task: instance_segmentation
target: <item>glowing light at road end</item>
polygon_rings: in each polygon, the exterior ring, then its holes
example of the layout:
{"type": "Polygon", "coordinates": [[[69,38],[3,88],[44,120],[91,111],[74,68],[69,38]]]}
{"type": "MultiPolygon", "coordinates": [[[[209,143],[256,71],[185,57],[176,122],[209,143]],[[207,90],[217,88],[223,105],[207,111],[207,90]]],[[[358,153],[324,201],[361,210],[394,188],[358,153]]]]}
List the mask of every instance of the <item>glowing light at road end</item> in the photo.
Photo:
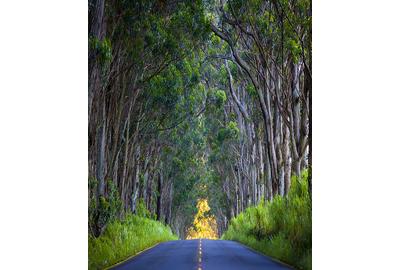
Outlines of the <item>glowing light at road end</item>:
{"type": "Polygon", "coordinates": [[[199,199],[197,202],[197,207],[198,211],[194,218],[193,225],[188,230],[186,239],[198,239],[202,238],[211,239],[217,239],[218,234],[216,221],[215,216],[210,214],[210,208],[207,199],[199,199]]]}

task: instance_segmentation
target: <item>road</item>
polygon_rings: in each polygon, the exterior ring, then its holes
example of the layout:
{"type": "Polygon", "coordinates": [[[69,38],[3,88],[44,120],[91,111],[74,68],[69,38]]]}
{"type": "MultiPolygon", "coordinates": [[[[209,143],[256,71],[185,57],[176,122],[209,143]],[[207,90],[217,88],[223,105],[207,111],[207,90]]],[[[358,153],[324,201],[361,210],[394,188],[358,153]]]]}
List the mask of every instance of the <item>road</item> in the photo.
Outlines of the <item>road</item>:
{"type": "Polygon", "coordinates": [[[264,256],[234,241],[197,239],[195,240],[183,240],[164,242],[112,268],[114,270],[201,270],[283,270],[294,269],[277,262],[266,256],[264,256]]]}

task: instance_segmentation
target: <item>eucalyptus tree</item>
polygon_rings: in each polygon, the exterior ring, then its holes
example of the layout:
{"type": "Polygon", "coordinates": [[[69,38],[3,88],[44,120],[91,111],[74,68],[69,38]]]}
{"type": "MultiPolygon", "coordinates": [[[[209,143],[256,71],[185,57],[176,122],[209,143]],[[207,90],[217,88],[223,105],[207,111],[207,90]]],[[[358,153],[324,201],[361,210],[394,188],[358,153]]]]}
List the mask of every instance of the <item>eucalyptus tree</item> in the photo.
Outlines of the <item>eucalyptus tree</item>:
{"type": "MultiPolygon", "coordinates": [[[[195,204],[198,198],[207,199],[216,218],[219,233],[225,229],[228,221],[249,206],[288,192],[292,175],[311,165],[311,12],[311,1],[274,0],[270,1],[252,0],[195,1],[183,0],[174,1],[144,0],[133,1],[117,0],[89,0],[89,73],[88,116],[89,152],[88,161],[90,216],[89,230],[95,235],[99,235],[110,220],[129,212],[136,212],[138,205],[146,207],[155,218],[172,226],[176,233],[184,238],[196,212],[195,204]]],[[[311,191],[311,177],[308,186],[311,191]]]]}
{"type": "MultiPolygon", "coordinates": [[[[307,166],[306,162],[310,138],[308,133],[311,87],[311,18],[309,1],[248,1],[237,0],[233,1],[224,1],[215,10],[217,17],[211,26],[214,33],[229,45],[230,51],[227,56],[241,71],[242,77],[255,90],[263,120],[263,129],[265,133],[265,148],[263,159],[265,163],[267,183],[272,186],[272,191],[266,193],[269,199],[276,194],[286,194],[290,186],[290,178],[293,170],[298,176],[301,169],[307,166]]],[[[238,108],[242,108],[233,95],[233,100],[238,104],[238,108]]]]}
{"type": "MultiPolygon", "coordinates": [[[[284,195],[288,193],[292,174],[299,175],[301,170],[311,166],[311,1],[249,1],[228,1],[209,1],[208,12],[213,33],[207,44],[206,55],[207,63],[202,73],[204,84],[209,90],[209,94],[216,102],[210,104],[205,112],[207,132],[208,169],[212,174],[209,184],[217,192],[211,193],[210,204],[212,209],[216,206],[215,214],[219,228],[225,228],[228,220],[249,206],[256,204],[263,199],[271,200],[277,194],[284,195]]],[[[311,192],[311,177],[308,185],[311,192]]]]}
{"type": "MultiPolygon", "coordinates": [[[[120,1],[95,0],[89,2],[89,107],[88,114],[89,124],[88,128],[89,138],[89,179],[95,179],[96,188],[89,192],[96,197],[93,208],[97,209],[92,228],[95,235],[99,235],[105,226],[96,221],[101,219],[102,206],[101,201],[108,202],[111,187],[106,184],[106,179],[112,179],[112,185],[117,186],[125,211],[134,211],[138,202],[141,198],[147,207],[151,208],[156,200],[163,201],[153,194],[157,188],[153,186],[159,183],[159,166],[162,162],[160,158],[169,140],[160,140],[168,131],[195,114],[195,109],[189,110],[183,106],[191,90],[195,89],[197,84],[196,74],[191,65],[195,68],[194,53],[193,47],[200,48],[200,43],[207,35],[207,26],[201,1],[120,1]]],[[[161,190],[166,182],[161,181],[161,190]]],[[[108,210],[108,204],[103,205],[108,210]]]]}

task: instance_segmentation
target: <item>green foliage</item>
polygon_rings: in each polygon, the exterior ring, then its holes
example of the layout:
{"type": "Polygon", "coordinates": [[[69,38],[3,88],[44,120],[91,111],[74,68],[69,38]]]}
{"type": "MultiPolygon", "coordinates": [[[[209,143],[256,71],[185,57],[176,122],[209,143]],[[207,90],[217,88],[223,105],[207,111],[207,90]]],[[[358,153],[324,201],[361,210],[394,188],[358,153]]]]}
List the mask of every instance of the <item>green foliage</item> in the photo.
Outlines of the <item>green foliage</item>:
{"type": "Polygon", "coordinates": [[[253,84],[248,84],[246,88],[246,91],[251,95],[249,96],[255,97],[257,96],[257,92],[253,84]]]}
{"type": "Polygon", "coordinates": [[[138,204],[137,204],[135,212],[137,216],[150,219],[156,220],[156,214],[152,214],[146,207],[143,198],[140,198],[138,204]]]}
{"type": "Polygon", "coordinates": [[[221,90],[217,90],[215,93],[216,101],[216,103],[218,107],[222,107],[225,103],[227,99],[227,97],[225,91],[221,90]]]}
{"type": "MultiPolygon", "coordinates": [[[[221,61],[215,60],[212,56],[231,55],[229,44],[210,31],[210,21],[226,30],[238,44],[242,56],[248,62],[261,51],[273,61],[279,62],[283,56],[289,55],[295,62],[300,61],[311,52],[311,35],[305,29],[301,41],[295,30],[303,26],[311,28],[309,10],[310,0],[301,0],[290,3],[286,0],[278,0],[270,3],[260,0],[234,0],[225,2],[223,8],[229,18],[237,19],[244,29],[255,29],[260,42],[243,42],[234,26],[224,23],[224,17],[216,18],[220,2],[215,0],[182,0],[169,2],[150,0],[116,1],[111,5],[106,5],[105,13],[107,24],[104,40],[89,37],[89,49],[108,76],[104,76],[107,107],[114,109],[121,118],[126,114],[125,106],[114,107],[114,99],[129,106],[133,92],[135,96],[132,117],[124,128],[110,122],[110,134],[118,135],[118,130],[138,130],[138,136],[134,143],[145,144],[151,140],[157,140],[161,147],[160,170],[171,183],[163,183],[173,187],[172,216],[168,223],[183,227],[192,221],[195,213],[194,203],[199,196],[210,196],[209,203],[216,206],[213,210],[230,203],[221,189],[221,182],[228,177],[211,171],[217,166],[227,173],[233,162],[234,149],[239,139],[245,138],[237,126],[237,114],[227,104],[228,73],[221,61]],[[283,11],[287,16],[281,22],[283,11]],[[113,96],[121,90],[121,96],[113,96]],[[111,62],[112,67],[107,70],[111,62]]],[[[300,220],[287,214],[286,209],[292,213],[301,213],[304,208],[304,196],[288,195],[294,198],[289,202],[287,198],[276,197],[273,203],[248,209],[248,215],[242,214],[231,224],[232,230],[245,231],[249,241],[255,245],[280,246],[272,251],[284,259],[294,257],[287,245],[287,239],[291,239],[300,246],[307,242],[309,238],[304,232],[308,219],[300,220]]],[[[106,196],[95,198],[97,181],[92,178],[89,182],[89,229],[97,235],[106,228],[105,234],[111,230],[124,231],[115,224],[122,210],[117,189],[111,183],[107,183],[106,196]]],[[[254,99],[258,92],[234,62],[228,61],[229,67],[240,95],[246,103],[248,94],[254,99]]],[[[136,207],[137,218],[154,219],[140,198],[136,207]]],[[[102,238],[105,244],[99,246],[110,258],[114,243],[107,242],[119,237],[116,232],[114,238],[102,238]]],[[[260,117],[260,110],[249,104],[249,114],[253,121],[260,117]]],[[[291,193],[302,194],[302,186],[294,183],[291,193]]],[[[309,252],[299,263],[306,265],[312,256],[309,252]]],[[[142,172],[139,177],[140,188],[143,188],[145,178],[142,172]]]]}
{"type": "Polygon", "coordinates": [[[107,38],[102,39],[104,40],[100,40],[95,37],[90,37],[89,40],[89,48],[94,51],[101,64],[105,64],[110,62],[112,58],[112,50],[111,41],[107,38]]]}
{"type": "Polygon", "coordinates": [[[292,177],[291,189],[286,197],[277,196],[270,202],[260,204],[256,206],[247,208],[246,210],[231,220],[229,228],[221,238],[225,239],[239,241],[259,251],[302,269],[311,269],[312,232],[311,221],[311,203],[307,187],[307,171],[304,171],[300,178],[296,177],[292,177]]]}
{"type": "Polygon", "coordinates": [[[118,216],[122,210],[123,208],[122,199],[121,201],[120,196],[117,187],[113,181],[112,180],[108,180],[107,182],[108,192],[109,213],[111,220],[115,220],[118,216]]]}
{"type": "Polygon", "coordinates": [[[117,188],[111,180],[107,180],[108,196],[100,196],[98,200],[96,200],[96,195],[97,179],[89,179],[89,189],[90,193],[89,204],[88,216],[89,220],[89,228],[94,235],[99,235],[103,229],[107,226],[107,224],[117,219],[122,210],[122,202],[119,195],[117,188]]]}
{"type": "Polygon", "coordinates": [[[171,229],[159,222],[135,215],[127,215],[123,221],[114,221],[109,225],[102,236],[95,238],[93,236],[89,236],[88,242],[89,250],[88,258],[89,262],[89,269],[103,269],[139,252],[157,243],[172,240],[176,240],[177,238],[171,231],[171,229]]]}
{"type": "Polygon", "coordinates": [[[227,140],[233,140],[238,138],[240,132],[236,122],[230,121],[226,127],[219,130],[217,136],[217,140],[220,144],[221,143],[227,140]]]}
{"type": "Polygon", "coordinates": [[[283,64],[282,59],[289,55],[296,64],[299,61],[308,62],[308,58],[311,53],[311,0],[302,0],[294,1],[282,0],[272,1],[270,8],[265,8],[265,1],[255,0],[233,0],[227,2],[224,8],[226,12],[232,14],[244,25],[250,24],[254,26],[259,33],[259,37],[266,46],[273,54],[277,56],[276,60],[278,64],[283,64]]]}
{"type": "Polygon", "coordinates": [[[287,40],[285,45],[286,47],[293,57],[294,62],[296,63],[298,62],[302,52],[302,49],[299,41],[295,39],[289,39],[287,40]]]}

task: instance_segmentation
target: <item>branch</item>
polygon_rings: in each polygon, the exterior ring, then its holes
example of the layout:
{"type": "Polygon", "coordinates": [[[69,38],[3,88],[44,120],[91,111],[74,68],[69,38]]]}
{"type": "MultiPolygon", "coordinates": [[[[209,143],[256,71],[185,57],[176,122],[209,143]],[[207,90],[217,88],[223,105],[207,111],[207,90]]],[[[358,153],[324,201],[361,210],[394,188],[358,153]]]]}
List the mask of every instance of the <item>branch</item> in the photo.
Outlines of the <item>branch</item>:
{"type": "Polygon", "coordinates": [[[239,100],[235,93],[234,89],[233,88],[233,80],[230,69],[229,68],[227,60],[225,60],[225,66],[227,70],[228,74],[229,83],[229,87],[231,94],[232,95],[235,102],[241,112],[246,120],[248,120],[250,119],[248,114],[246,110],[239,100]]]}

